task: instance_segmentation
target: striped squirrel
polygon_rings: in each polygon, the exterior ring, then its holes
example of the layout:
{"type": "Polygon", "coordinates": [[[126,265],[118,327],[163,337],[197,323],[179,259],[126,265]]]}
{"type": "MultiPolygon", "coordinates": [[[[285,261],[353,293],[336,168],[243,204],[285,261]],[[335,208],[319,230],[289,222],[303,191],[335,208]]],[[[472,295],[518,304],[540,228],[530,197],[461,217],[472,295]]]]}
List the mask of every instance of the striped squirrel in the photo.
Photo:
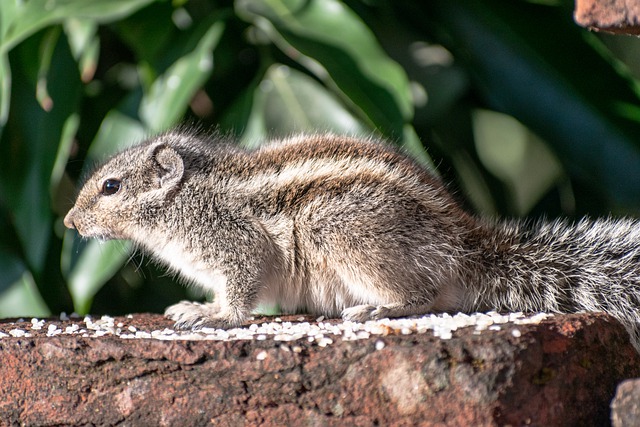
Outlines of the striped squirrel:
{"type": "Polygon", "coordinates": [[[242,324],[258,304],[276,304],[285,312],[305,312],[356,321],[439,312],[512,311],[565,313],[583,310],[608,312],[625,326],[635,347],[640,351],[640,222],[629,219],[582,220],[576,223],[559,220],[551,222],[487,221],[468,214],[453,199],[438,178],[399,151],[379,141],[320,134],[273,141],[254,150],[243,149],[219,136],[208,137],[184,130],[169,131],[117,154],[91,174],[63,222],[85,237],[130,240],[190,282],[216,295],[212,303],[181,302],[168,308],[165,314],[181,329],[205,327],[226,328],[242,324]]]}

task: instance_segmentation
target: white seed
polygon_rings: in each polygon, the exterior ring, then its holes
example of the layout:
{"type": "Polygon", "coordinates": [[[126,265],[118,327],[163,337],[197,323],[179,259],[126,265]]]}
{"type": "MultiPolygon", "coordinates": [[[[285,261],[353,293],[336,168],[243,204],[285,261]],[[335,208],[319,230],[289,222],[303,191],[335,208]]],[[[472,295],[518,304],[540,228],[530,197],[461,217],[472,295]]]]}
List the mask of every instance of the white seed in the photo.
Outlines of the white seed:
{"type": "MultiPolygon", "coordinates": [[[[504,325],[538,324],[553,315],[545,313],[539,313],[532,316],[525,316],[522,312],[502,314],[490,312],[486,313],[429,314],[421,317],[377,320],[362,323],[348,321],[334,322],[326,322],[324,316],[319,316],[313,324],[300,315],[295,322],[285,321],[278,317],[269,322],[225,330],[221,329],[206,328],[196,331],[177,331],[167,328],[163,330],[145,331],[133,325],[125,326],[110,316],[103,316],[95,320],[90,316],[83,317],[84,325],[74,324],[61,329],[52,324],[47,325],[47,335],[72,334],[94,337],[98,337],[110,334],[126,339],[139,338],[166,340],[213,340],[220,341],[243,340],[271,340],[279,342],[293,342],[304,339],[323,347],[333,344],[336,336],[345,341],[368,339],[373,335],[381,336],[419,334],[429,333],[441,339],[451,339],[455,331],[461,328],[474,327],[473,335],[486,330],[494,331],[504,329],[504,325]]],[[[10,336],[31,336],[26,330],[15,328],[8,334],[0,333],[0,338],[10,336]]],[[[44,329],[45,320],[32,318],[28,324],[32,330],[44,329]]],[[[282,344],[283,351],[303,352],[301,347],[282,344]]],[[[519,329],[511,327],[509,332],[515,337],[522,336],[519,329]]],[[[384,348],[384,342],[378,339],[375,349],[384,348]]],[[[68,320],[69,316],[61,312],[60,318],[68,320]]],[[[72,313],[71,317],[78,316],[72,313]]],[[[126,317],[132,319],[132,315],[126,317]]]]}
{"type": "Polygon", "coordinates": [[[31,321],[31,329],[34,330],[41,330],[45,323],[45,320],[40,320],[36,318],[32,318],[31,321]]]}
{"type": "Polygon", "coordinates": [[[66,327],[65,330],[65,334],[70,334],[77,333],[80,329],[79,325],[75,324],[72,324],[72,325],[66,327]]]}

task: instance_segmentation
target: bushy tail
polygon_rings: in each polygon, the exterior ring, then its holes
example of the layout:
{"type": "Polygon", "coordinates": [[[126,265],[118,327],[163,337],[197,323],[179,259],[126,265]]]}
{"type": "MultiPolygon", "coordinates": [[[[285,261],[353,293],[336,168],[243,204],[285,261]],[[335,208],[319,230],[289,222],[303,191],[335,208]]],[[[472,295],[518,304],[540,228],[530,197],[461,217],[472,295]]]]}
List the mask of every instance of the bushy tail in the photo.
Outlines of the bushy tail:
{"type": "Polygon", "coordinates": [[[564,221],[544,222],[529,224],[522,222],[507,222],[489,225],[491,232],[484,231],[471,238],[472,253],[468,254],[465,283],[470,287],[464,309],[470,311],[475,310],[542,311],[560,313],[567,313],[579,311],[604,311],[619,320],[629,332],[633,344],[640,353],[640,221],[626,219],[586,220],[573,224],[564,221]]]}

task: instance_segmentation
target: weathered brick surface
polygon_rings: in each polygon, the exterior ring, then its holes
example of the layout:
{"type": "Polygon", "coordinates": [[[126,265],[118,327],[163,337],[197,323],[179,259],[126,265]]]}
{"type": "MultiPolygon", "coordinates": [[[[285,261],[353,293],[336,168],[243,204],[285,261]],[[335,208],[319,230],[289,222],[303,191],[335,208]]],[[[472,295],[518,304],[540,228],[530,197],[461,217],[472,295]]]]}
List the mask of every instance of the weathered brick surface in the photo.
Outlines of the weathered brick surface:
{"type": "Polygon", "coordinates": [[[576,0],[574,15],[576,22],[582,26],[593,29],[616,33],[635,34],[640,34],[640,0],[576,0]]]}
{"type": "MultiPolygon", "coordinates": [[[[518,325],[521,336],[515,337],[509,324],[498,331],[484,331],[478,335],[470,328],[458,330],[450,340],[435,339],[431,334],[391,335],[356,341],[339,340],[323,348],[306,340],[284,343],[272,340],[220,342],[206,341],[163,341],[152,339],[122,339],[117,337],[85,338],[77,336],[45,337],[46,330],[28,338],[0,338],[0,422],[6,425],[179,425],[183,426],[302,425],[420,425],[431,426],[458,425],[606,425],[610,418],[609,405],[619,381],[640,375],[640,358],[629,344],[625,331],[618,323],[603,314],[582,314],[552,317],[537,325],[518,325]]],[[[171,324],[157,315],[140,315],[132,319],[118,318],[122,323],[159,330],[171,324]]],[[[0,331],[8,332],[17,325],[0,324],[0,331]]],[[[53,322],[63,329],[69,322],[53,322]]]]}
{"type": "Polygon", "coordinates": [[[640,426],[640,379],[631,379],[623,382],[618,386],[615,397],[611,404],[611,412],[612,425],[615,427],[633,427],[640,426]]]}

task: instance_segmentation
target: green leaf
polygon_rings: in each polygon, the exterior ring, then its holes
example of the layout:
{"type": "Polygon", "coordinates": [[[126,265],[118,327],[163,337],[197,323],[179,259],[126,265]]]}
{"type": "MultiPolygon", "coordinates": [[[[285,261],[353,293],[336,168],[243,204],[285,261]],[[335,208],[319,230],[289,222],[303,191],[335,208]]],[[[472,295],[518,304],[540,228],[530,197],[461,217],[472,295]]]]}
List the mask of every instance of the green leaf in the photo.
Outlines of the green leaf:
{"type": "MultiPolygon", "coordinates": [[[[48,315],[49,311],[37,289],[32,276],[18,254],[15,243],[8,240],[0,240],[0,317],[12,317],[34,315],[48,315]]],[[[8,218],[2,208],[0,199],[0,236],[11,239],[13,235],[8,218]]]]}
{"type": "Polygon", "coordinates": [[[62,179],[76,133],[80,123],[80,118],[77,113],[69,116],[65,121],[63,126],[57,151],[49,182],[49,191],[52,199],[62,179]]]}
{"type": "Polygon", "coordinates": [[[39,63],[36,90],[36,97],[40,105],[44,111],[50,111],[53,107],[53,101],[48,91],[47,84],[48,77],[55,48],[60,37],[60,30],[58,27],[54,27],[46,32],[40,44],[40,51],[38,57],[39,63]]]}
{"type": "Polygon", "coordinates": [[[434,163],[422,144],[418,135],[417,135],[413,126],[408,124],[404,126],[403,132],[402,145],[411,156],[431,171],[434,175],[439,176],[439,174],[434,163]]]}
{"type": "Polygon", "coordinates": [[[252,115],[249,121],[249,126],[243,137],[245,145],[254,145],[266,135],[273,137],[282,137],[297,133],[330,132],[355,135],[369,135],[372,130],[365,127],[357,120],[340,104],[330,92],[307,75],[283,65],[275,64],[268,69],[263,80],[256,90],[252,115]]]}
{"type": "Polygon", "coordinates": [[[0,138],[2,135],[2,130],[7,121],[9,113],[11,96],[11,71],[7,54],[0,53],[0,138]]]}
{"type": "Polygon", "coordinates": [[[5,34],[8,28],[12,23],[15,19],[18,14],[18,8],[22,6],[20,0],[7,0],[2,3],[2,8],[0,8],[0,35],[5,34]]]}
{"type": "Polygon", "coordinates": [[[58,0],[54,1],[46,0],[33,0],[25,1],[10,0],[3,2],[0,20],[2,24],[0,31],[0,54],[7,52],[19,43],[36,32],[48,26],[60,23],[67,19],[76,18],[93,21],[97,23],[107,23],[127,16],[156,0],[58,0]]]}
{"type": "Polygon", "coordinates": [[[411,17],[426,16],[426,20],[414,20],[428,33],[437,28],[436,34],[468,69],[478,90],[492,108],[513,116],[547,141],[563,162],[575,174],[591,184],[595,192],[611,195],[613,204],[627,208],[640,206],[640,142],[637,137],[640,132],[640,115],[627,109],[636,120],[632,121],[619,109],[620,105],[639,107],[640,102],[635,83],[612,67],[611,58],[603,57],[593,36],[575,25],[562,9],[520,2],[505,2],[492,0],[458,1],[437,1],[409,4],[405,13],[411,17]],[[540,30],[540,22],[544,22],[544,31],[540,30]],[[561,33],[562,43],[557,41],[561,33]]]}
{"type": "MultiPolygon", "coordinates": [[[[54,1],[46,0],[32,0],[28,1],[12,0],[7,0],[2,2],[0,10],[0,133],[8,118],[11,89],[11,71],[8,60],[8,52],[28,37],[48,26],[54,25],[75,18],[92,21],[96,23],[106,23],[128,15],[156,0],[58,0],[54,1]]],[[[96,55],[94,46],[87,50],[87,58],[96,55]]]]}
{"type": "Polygon", "coordinates": [[[6,248],[0,245],[0,271],[3,273],[0,276],[0,293],[5,291],[21,278],[26,270],[25,266],[16,255],[6,248]]]}
{"type": "Polygon", "coordinates": [[[131,246],[128,242],[116,241],[101,242],[96,240],[88,241],[73,264],[71,260],[72,255],[77,247],[77,235],[75,231],[67,230],[64,240],[61,267],[67,278],[69,291],[72,297],[75,311],[81,314],[86,314],[89,310],[94,296],[102,287],[122,266],[129,257],[131,246]]]}
{"type": "Polygon", "coordinates": [[[51,313],[39,293],[33,277],[29,272],[25,270],[18,280],[11,284],[7,289],[0,293],[0,317],[43,317],[50,316],[51,313]]]}
{"type": "Polygon", "coordinates": [[[75,18],[70,18],[63,22],[65,32],[73,55],[78,63],[82,81],[86,83],[92,79],[97,67],[99,56],[99,51],[100,41],[96,34],[98,26],[95,21],[87,20],[82,20],[75,18]]]}
{"type": "MultiPolygon", "coordinates": [[[[227,108],[224,114],[219,121],[219,125],[222,130],[238,137],[249,132],[249,128],[264,130],[264,124],[251,124],[250,122],[259,116],[258,99],[257,88],[261,80],[255,78],[235,99],[231,106],[227,108]]],[[[263,131],[261,135],[251,135],[248,140],[261,140],[266,136],[263,131]]],[[[262,101],[259,105],[263,105],[262,101]]]]}
{"type": "Polygon", "coordinates": [[[95,139],[90,146],[85,163],[86,167],[93,167],[93,164],[103,161],[110,156],[137,142],[139,142],[145,137],[146,133],[142,124],[138,121],[127,116],[116,110],[110,110],[105,117],[99,129],[95,139]]]}
{"type": "Polygon", "coordinates": [[[144,96],[140,105],[139,115],[146,128],[155,133],[166,129],[174,125],[184,114],[193,96],[202,86],[213,71],[213,51],[224,29],[224,23],[216,21],[202,38],[194,51],[184,56],[177,61],[162,75],[155,80],[150,89],[144,96]]]}
{"type": "Polygon", "coordinates": [[[332,86],[351,103],[350,107],[360,111],[377,128],[386,135],[398,138],[402,136],[404,124],[412,119],[413,108],[408,81],[402,69],[386,55],[371,32],[355,13],[339,1],[271,0],[267,1],[244,0],[235,2],[237,13],[267,33],[280,48],[293,59],[299,62],[327,84],[332,86]]]}
{"type": "Polygon", "coordinates": [[[172,63],[177,59],[174,55],[172,43],[176,40],[179,48],[185,43],[180,38],[186,35],[191,31],[181,31],[175,24],[173,17],[176,12],[176,3],[167,1],[156,3],[145,8],[143,13],[137,13],[124,20],[120,20],[110,27],[117,32],[118,36],[133,52],[138,64],[144,63],[153,64],[158,60],[163,62],[164,67],[169,65],[163,61],[168,60],[172,63]]]}
{"type": "Polygon", "coordinates": [[[535,205],[562,177],[562,169],[558,161],[545,144],[518,121],[507,115],[487,110],[475,110],[473,116],[473,125],[475,140],[478,156],[488,170],[507,184],[511,199],[512,209],[518,216],[526,216],[535,205]]]}
{"type": "MultiPolygon", "coordinates": [[[[75,113],[80,93],[80,84],[78,76],[68,71],[68,66],[75,67],[64,40],[58,38],[47,68],[47,89],[52,102],[50,112],[44,112],[33,96],[33,88],[36,84],[29,77],[39,65],[36,61],[15,61],[16,71],[12,87],[14,94],[12,107],[17,113],[12,126],[3,132],[0,148],[0,197],[6,201],[7,207],[13,214],[13,223],[29,268],[34,277],[38,280],[43,270],[48,247],[52,234],[52,220],[50,188],[53,169],[64,124],[68,117],[75,113]]],[[[21,45],[12,55],[20,60],[38,44],[38,39],[32,39],[30,44],[21,45]]]]}

